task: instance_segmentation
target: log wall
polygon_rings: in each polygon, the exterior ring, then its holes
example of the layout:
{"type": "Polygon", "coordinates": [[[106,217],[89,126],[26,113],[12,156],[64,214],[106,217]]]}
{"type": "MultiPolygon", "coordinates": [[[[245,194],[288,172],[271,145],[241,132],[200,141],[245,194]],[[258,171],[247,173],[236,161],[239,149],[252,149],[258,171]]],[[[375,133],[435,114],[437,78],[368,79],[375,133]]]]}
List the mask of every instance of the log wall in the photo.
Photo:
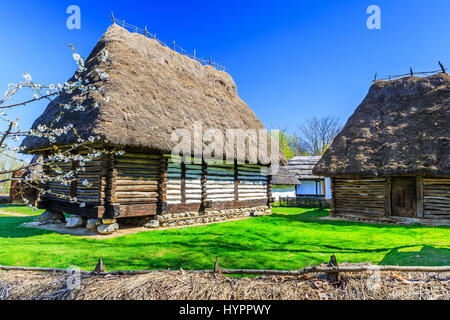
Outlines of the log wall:
{"type": "MultiPolygon", "coordinates": [[[[62,182],[50,181],[46,185],[48,192],[44,197],[51,199],[62,199],[66,197],[71,197],[71,184],[66,184],[62,182]]],[[[60,176],[64,173],[68,173],[72,168],[72,162],[55,161],[46,166],[45,171],[51,177],[55,177],[60,176]]]]}
{"type": "Polygon", "coordinates": [[[268,183],[267,168],[255,165],[238,165],[238,194],[239,200],[245,200],[264,199],[268,197],[268,189],[267,187],[268,183]]]}
{"type": "Polygon", "coordinates": [[[423,206],[424,218],[431,218],[450,219],[450,178],[423,178],[423,206]]]}
{"type": "Polygon", "coordinates": [[[185,164],[184,185],[185,203],[201,203],[202,191],[201,179],[202,177],[202,163],[198,164],[185,164]]]}
{"type": "MultiPolygon", "coordinates": [[[[110,217],[126,217],[161,214],[172,212],[190,212],[216,209],[221,210],[267,206],[267,200],[271,193],[270,186],[270,178],[267,174],[267,169],[258,165],[234,164],[225,163],[209,165],[203,162],[196,161],[184,164],[168,155],[145,153],[126,152],[120,155],[107,154],[100,159],[86,163],[83,171],[77,173],[75,181],[67,186],[52,182],[49,186],[51,192],[48,200],[58,200],[57,194],[75,197],[80,201],[85,203],[85,207],[80,208],[78,204],[50,201],[49,206],[56,210],[87,216],[110,217]]],[[[67,171],[76,167],[78,163],[58,163],[60,169],[67,171]]]]}
{"type": "Polygon", "coordinates": [[[102,160],[96,160],[94,161],[90,161],[85,163],[83,171],[77,172],[76,177],[77,177],[76,184],[76,196],[78,201],[83,202],[87,204],[98,204],[101,196],[101,176],[105,174],[105,167],[101,164],[103,164],[102,160]]]}
{"type": "Polygon", "coordinates": [[[181,163],[178,163],[169,156],[168,158],[167,171],[167,204],[179,204],[182,202],[181,185],[181,163]]]}
{"type": "Polygon", "coordinates": [[[229,165],[223,164],[221,165],[217,165],[207,166],[206,196],[207,200],[218,201],[231,201],[235,200],[235,179],[234,164],[229,165]]]}
{"type": "Polygon", "coordinates": [[[386,198],[386,190],[385,186],[386,182],[385,178],[375,179],[352,179],[334,178],[333,181],[333,202],[334,208],[333,212],[336,214],[366,214],[384,216],[385,214],[386,198]]]}
{"type": "Polygon", "coordinates": [[[117,172],[114,188],[111,188],[111,195],[110,202],[116,204],[156,204],[158,201],[158,186],[160,178],[160,172],[161,156],[157,154],[129,153],[128,152],[123,155],[115,157],[114,168],[117,172]]]}

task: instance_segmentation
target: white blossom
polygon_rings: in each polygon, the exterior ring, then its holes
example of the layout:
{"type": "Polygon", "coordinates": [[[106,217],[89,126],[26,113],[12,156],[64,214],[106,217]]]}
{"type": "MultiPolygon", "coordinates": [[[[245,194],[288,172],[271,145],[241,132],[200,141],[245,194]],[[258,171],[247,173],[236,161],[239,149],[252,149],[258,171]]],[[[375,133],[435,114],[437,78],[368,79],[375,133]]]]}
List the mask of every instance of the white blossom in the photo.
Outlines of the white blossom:
{"type": "Polygon", "coordinates": [[[24,77],[26,81],[32,81],[32,78],[30,74],[26,73],[24,73],[23,76],[24,77]]]}

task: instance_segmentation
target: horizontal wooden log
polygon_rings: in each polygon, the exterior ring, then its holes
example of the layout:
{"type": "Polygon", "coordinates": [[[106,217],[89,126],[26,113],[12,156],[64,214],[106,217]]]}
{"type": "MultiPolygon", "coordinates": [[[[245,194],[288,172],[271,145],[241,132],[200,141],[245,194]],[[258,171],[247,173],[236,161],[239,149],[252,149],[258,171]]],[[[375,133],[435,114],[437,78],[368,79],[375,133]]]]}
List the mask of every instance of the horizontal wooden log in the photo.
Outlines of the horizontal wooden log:
{"type": "MultiPolygon", "coordinates": [[[[275,276],[299,276],[312,273],[342,273],[379,272],[424,272],[443,273],[450,272],[450,266],[395,266],[383,265],[381,266],[373,265],[367,266],[348,266],[328,267],[314,266],[296,270],[274,270],[252,269],[228,269],[220,268],[215,271],[224,274],[270,275],[275,276]]],[[[97,276],[102,277],[108,275],[128,276],[158,273],[181,273],[177,270],[165,270],[130,270],[124,271],[98,272],[79,270],[80,274],[87,276],[97,276]]],[[[66,274],[71,272],[67,269],[36,267],[10,266],[6,266],[0,265],[0,270],[10,271],[41,272],[63,273],[66,274]]],[[[183,272],[190,273],[213,273],[215,270],[183,270],[183,272]]]]}
{"type": "Polygon", "coordinates": [[[136,179],[126,179],[128,180],[118,178],[117,180],[116,178],[116,185],[119,186],[135,186],[133,185],[140,186],[158,186],[158,181],[156,180],[136,179]]]}
{"type": "Polygon", "coordinates": [[[115,218],[134,217],[141,216],[156,215],[157,213],[157,207],[156,203],[152,204],[129,204],[125,205],[121,204],[119,205],[118,214],[115,218]]]}
{"type": "Polygon", "coordinates": [[[158,154],[142,153],[129,152],[125,152],[125,154],[121,156],[117,156],[118,159],[122,158],[121,157],[127,158],[131,158],[148,159],[160,159],[162,155],[158,154]]]}
{"type": "Polygon", "coordinates": [[[147,192],[155,192],[158,190],[158,186],[156,185],[121,185],[117,184],[115,189],[117,193],[118,192],[134,192],[138,191],[147,192]]]}

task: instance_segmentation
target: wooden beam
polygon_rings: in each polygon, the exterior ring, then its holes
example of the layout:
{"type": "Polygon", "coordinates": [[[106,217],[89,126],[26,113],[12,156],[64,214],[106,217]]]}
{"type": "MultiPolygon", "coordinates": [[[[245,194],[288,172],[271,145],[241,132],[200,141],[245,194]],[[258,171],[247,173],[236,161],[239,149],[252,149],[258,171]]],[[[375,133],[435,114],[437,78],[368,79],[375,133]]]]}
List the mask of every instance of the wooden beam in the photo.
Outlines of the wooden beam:
{"type": "Polygon", "coordinates": [[[270,207],[272,206],[272,195],[273,197],[272,190],[272,175],[268,175],[270,176],[267,176],[267,206],[270,207]]]}
{"type": "Polygon", "coordinates": [[[385,189],[385,216],[391,216],[392,214],[391,194],[392,192],[392,179],[390,176],[386,178],[385,189]]]}
{"type": "Polygon", "coordinates": [[[166,204],[167,198],[167,179],[168,175],[167,171],[168,165],[168,159],[165,155],[161,155],[160,160],[160,173],[158,183],[158,212],[162,212],[164,209],[166,204]]]}
{"type": "Polygon", "coordinates": [[[183,159],[180,165],[181,167],[181,176],[180,180],[181,194],[181,201],[182,203],[186,203],[186,164],[183,159]]]}
{"type": "MultiPolygon", "coordinates": [[[[267,199],[254,199],[252,200],[241,200],[219,201],[209,201],[208,207],[212,209],[223,210],[230,209],[249,208],[253,207],[266,206],[267,204],[267,199]]],[[[187,203],[183,204],[168,204],[166,208],[162,213],[175,213],[192,212],[196,212],[203,209],[203,204],[199,203],[187,203]]]]}
{"type": "Polygon", "coordinates": [[[233,166],[234,172],[234,198],[235,200],[239,200],[239,177],[238,179],[239,175],[237,159],[235,159],[234,162],[234,168],[233,166]]]}
{"type": "Polygon", "coordinates": [[[330,215],[334,215],[336,210],[336,206],[335,199],[336,196],[335,191],[335,178],[330,178],[330,183],[331,193],[332,197],[330,203],[330,215]]]}
{"type": "Polygon", "coordinates": [[[203,208],[205,208],[208,206],[207,203],[207,164],[203,159],[202,164],[201,184],[201,203],[203,208]]]}
{"type": "MultiPolygon", "coordinates": [[[[74,173],[73,181],[71,181],[70,188],[70,197],[71,197],[75,198],[77,195],[77,175],[74,173]]],[[[73,173],[74,171],[75,173],[75,169],[76,171],[78,165],[78,161],[72,161],[71,169],[73,173]]]]}
{"type": "Polygon", "coordinates": [[[416,194],[417,206],[416,204],[417,210],[417,218],[423,218],[424,216],[424,207],[423,184],[423,176],[419,174],[416,178],[416,194]]]}

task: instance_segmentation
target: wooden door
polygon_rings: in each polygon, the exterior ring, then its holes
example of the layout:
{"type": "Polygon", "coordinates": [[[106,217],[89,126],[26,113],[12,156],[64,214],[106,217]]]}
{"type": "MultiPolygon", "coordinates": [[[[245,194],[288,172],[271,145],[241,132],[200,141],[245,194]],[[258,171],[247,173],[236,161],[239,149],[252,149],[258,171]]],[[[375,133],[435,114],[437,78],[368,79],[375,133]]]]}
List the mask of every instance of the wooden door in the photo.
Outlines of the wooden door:
{"type": "Polygon", "coordinates": [[[392,177],[392,216],[412,217],[416,217],[417,210],[416,191],[416,177],[392,177]]]}

